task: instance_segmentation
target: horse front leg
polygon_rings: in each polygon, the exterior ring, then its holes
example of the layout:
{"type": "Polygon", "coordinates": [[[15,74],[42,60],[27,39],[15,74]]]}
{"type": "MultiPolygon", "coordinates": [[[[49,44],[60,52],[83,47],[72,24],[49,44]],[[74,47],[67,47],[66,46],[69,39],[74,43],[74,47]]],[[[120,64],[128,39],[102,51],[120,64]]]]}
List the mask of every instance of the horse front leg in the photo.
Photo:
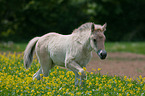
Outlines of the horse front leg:
{"type": "Polygon", "coordinates": [[[75,86],[79,85],[78,84],[78,83],[82,86],[86,77],[86,74],[83,68],[78,64],[74,61],[71,61],[71,60],[67,62],[66,67],[73,71],[75,74],[75,86]],[[78,81],[78,79],[79,79],[79,80],[78,81]]]}
{"type": "Polygon", "coordinates": [[[79,85],[78,84],[78,80],[80,77],[78,73],[75,73],[75,86],[79,85]]]}

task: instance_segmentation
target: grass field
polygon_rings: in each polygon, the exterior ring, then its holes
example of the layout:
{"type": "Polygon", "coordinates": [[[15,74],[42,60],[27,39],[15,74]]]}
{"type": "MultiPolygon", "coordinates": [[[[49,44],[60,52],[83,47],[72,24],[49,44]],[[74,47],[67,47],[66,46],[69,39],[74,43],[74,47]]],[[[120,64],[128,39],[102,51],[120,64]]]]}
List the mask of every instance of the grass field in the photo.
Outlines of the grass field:
{"type": "Polygon", "coordinates": [[[122,77],[103,75],[98,74],[102,70],[100,69],[93,69],[93,72],[98,71],[97,74],[92,73],[94,72],[89,73],[87,71],[87,80],[85,80],[85,87],[79,87],[81,86],[75,87],[74,84],[74,72],[70,71],[56,67],[52,69],[50,74],[49,77],[42,78],[44,79],[39,81],[35,80],[32,80],[32,77],[35,72],[39,69],[40,65],[37,60],[38,59],[34,59],[32,66],[29,70],[25,70],[23,66],[23,62],[22,53],[17,54],[15,53],[11,54],[10,52],[9,54],[3,53],[4,54],[0,54],[0,65],[1,63],[0,70],[0,96],[4,96],[21,95],[21,96],[26,95],[36,95],[41,96],[39,95],[54,96],[78,96],[82,95],[91,96],[101,96],[99,95],[106,96],[117,96],[115,95],[122,96],[128,96],[132,95],[143,96],[145,92],[145,79],[141,76],[135,80],[132,80],[132,78],[127,78],[126,76],[122,77]]]}
{"type": "MultiPolygon", "coordinates": [[[[144,96],[145,94],[145,77],[140,76],[134,80],[131,78],[127,78],[126,76],[120,77],[116,76],[102,75],[100,73],[101,69],[100,68],[96,69],[92,69],[91,73],[87,72],[87,78],[85,81],[84,87],[79,86],[75,87],[74,84],[74,73],[71,71],[57,67],[53,68],[50,73],[51,74],[47,77],[43,77],[43,74],[41,74],[42,78],[44,78],[38,81],[36,80],[32,80],[32,77],[35,72],[39,69],[40,65],[37,60],[35,56],[35,58],[31,67],[29,70],[24,69],[23,64],[23,53],[21,53],[25,48],[26,44],[14,44],[13,46],[9,47],[5,46],[4,48],[1,44],[0,49],[0,65],[1,63],[0,70],[0,96],[13,96],[11,95],[18,96],[69,96],[144,96]],[[11,51],[9,54],[8,50],[11,51]],[[97,74],[93,74],[97,72],[97,74]]],[[[106,50],[109,52],[131,52],[141,54],[145,54],[144,50],[145,46],[145,43],[106,43],[106,50]]]]}

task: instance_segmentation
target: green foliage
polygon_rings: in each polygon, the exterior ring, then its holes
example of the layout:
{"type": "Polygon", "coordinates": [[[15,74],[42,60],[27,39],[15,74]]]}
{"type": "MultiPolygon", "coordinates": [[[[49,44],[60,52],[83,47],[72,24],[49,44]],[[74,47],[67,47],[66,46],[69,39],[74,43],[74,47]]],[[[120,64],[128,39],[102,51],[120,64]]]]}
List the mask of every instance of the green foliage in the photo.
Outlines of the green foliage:
{"type": "Polygon", "coordinates": [[[40,36],[46,33],[53,31],[55,31],[62,34],[69,34],[76,28],[82,24],[86,22],[94,22],[98,24],[102,24],[106,22],[108,23],[106,35],[108,41],[119,41],[123,40],[127,41],[134,40],[145,40],[144,37],[145,33],[144,30],[145,22],[144,24],[145,19],[145,15],[142,11],[145,7],[145,5],[144,7],[145,1],[143,0],[122,0],[118,1],[114,0],[10,0],[12,1],[6,0],[0,0],[0,40],[28,41],[30,39],[36,36],[40,36]]]}

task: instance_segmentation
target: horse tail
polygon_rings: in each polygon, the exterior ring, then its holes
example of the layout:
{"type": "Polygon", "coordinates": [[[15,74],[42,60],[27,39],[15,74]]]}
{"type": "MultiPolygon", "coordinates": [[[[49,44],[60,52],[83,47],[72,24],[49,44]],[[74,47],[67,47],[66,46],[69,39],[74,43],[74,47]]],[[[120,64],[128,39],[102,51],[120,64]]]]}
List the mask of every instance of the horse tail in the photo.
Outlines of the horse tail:
{"type": "Polygon", "coordinates": [[[33,55],[35,50],[35,46],[37,42],[39,39],[39,37],[37,37],[33,38],[30,42],[29,40],[28,46],[27,44],[25,51],[24,52],[24,59],[23,57],[24,61],[24,67],[27,69],[30,67],[33,59],[33,55]]]}

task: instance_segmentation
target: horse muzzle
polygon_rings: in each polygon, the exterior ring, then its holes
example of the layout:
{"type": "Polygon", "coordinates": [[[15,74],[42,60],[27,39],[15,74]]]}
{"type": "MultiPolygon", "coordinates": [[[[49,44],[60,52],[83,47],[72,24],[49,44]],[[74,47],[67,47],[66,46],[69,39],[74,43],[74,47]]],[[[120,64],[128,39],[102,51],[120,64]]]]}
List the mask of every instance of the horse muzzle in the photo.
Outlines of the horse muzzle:
{"type": "Polygon", "coordinates": [[[106,58],[107,54],[108,53],[104,50],[98,50],[97,53],[100,58],[101,60],[102,58],[102,60],[106,58]]]}

